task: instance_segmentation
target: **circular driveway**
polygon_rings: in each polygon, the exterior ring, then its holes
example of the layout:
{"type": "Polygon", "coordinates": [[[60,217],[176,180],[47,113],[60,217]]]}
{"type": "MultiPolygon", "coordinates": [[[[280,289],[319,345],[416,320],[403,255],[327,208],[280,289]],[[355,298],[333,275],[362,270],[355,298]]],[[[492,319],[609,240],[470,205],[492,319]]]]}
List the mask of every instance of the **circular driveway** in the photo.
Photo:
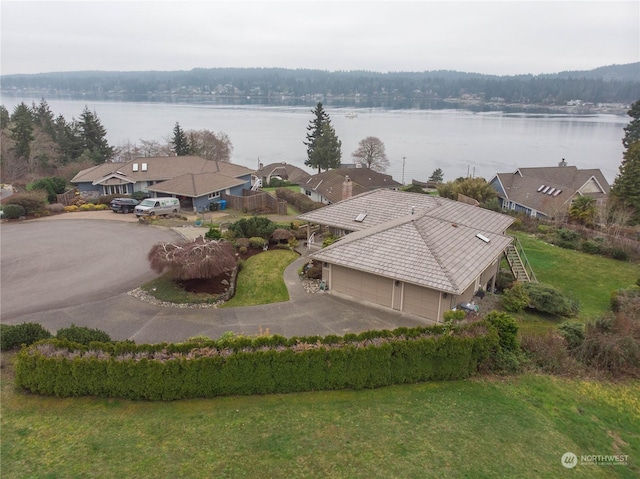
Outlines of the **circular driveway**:
{"type": "Polygon", "coordinates": [[[30,221],[19,223],[4,223],[0,229],[1,249],[0,276],[0,312],[3,322],[15,317],[52,309],[89,303],[125,292],[137,287],[155,276],[148,264],[147,254],[153,244],[165,241],[175,242],[181,237],[173,230],[139,224],[135,222],[88,220],[77,221],[60,219],[55,221],[45,220],[30,221]]]}
{"type": "Polygon", "coordinates": [[[138,343],[178,342],[200,335],[216,338],[228,331],[251,335],[268,332],[288,337],[339,334],[377,329],[423,326],[432,322],[408,314],[352,300],[335,294],[307,293],[302,286],[297,273],[307,260],[308,251],[287,267],[283,276],[291,299],[286,302],[237,308],[215,308],[163,307],[142,301],[127,293],[156,276],[148,267],[147,254],[153,244],[164,241],[173,242],[202,233],[188,228],[179,233],[171,229],[140,224],[126,215],[113,215],[108,212],[93,212],[92,216],[74,214],[68,219],[54,217],[17,223],[4,223],[0,229],[1,249],[0,320],[5,324],[38,323],[53,333],[72,324],[106,331],[115,340],[131,339],[138,343]]]}

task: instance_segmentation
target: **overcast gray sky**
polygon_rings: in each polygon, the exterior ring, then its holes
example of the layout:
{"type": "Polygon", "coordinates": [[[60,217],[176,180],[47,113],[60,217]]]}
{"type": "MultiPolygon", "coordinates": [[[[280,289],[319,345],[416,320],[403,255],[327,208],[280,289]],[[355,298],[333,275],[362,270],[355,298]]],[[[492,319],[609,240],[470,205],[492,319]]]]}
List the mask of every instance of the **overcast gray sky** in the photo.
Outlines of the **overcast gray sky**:
{"type": "Polygon", "coordinates": [[[332,70],[415,71],[446,69],[494,74],[554,73],[565,70],[584,70],[606,65],[640,62],[640,1],[465,1],[260,1],[172,1],[42,2],[2,0],[0,4],[1,26],[1,74],[86,70],[182,70],[217,67],[280,67],[332,70]]]}

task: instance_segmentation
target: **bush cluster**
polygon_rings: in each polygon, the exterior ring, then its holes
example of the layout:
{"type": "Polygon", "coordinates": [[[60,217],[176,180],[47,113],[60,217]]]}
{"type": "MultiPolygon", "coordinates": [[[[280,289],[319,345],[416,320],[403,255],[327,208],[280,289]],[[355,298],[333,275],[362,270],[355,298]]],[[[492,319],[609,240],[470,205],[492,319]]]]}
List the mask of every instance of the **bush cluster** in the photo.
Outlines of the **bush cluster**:
{"type": "Polygon", "coordinates": [[[25,210],[25,214],[29,216],[36,216],[45,212],[46,198],[46,193],[39,191],[32,191],[28,192],[14,194],[4,201],[4,205],[19,205],[25,210]]]}
{"type": "Polygon", "coordinates": [[[284,188],[278,188],[276,191],[277,198],[285,200],[289,204],[301,213],[305,213],[322,207],[323,205],[320,203],[312,201],[307,195],[284,188]]]}
{"type": "Polygon", "coordinates": [[[66,186],[66,181],[64,178],[56,177],[43,177],[27,185],[27,191],[40,190],[45,191],[48,203],[55,203],[57,200],[57,194],[61,194],[65,192],[66,186]]]}
{"type": "MultiPolygon", "coordinates": [[[[45,339],[49,339],[53,337],[51,333],[38,323],[24,323],[16,325],[12,325],[0,324],[0,350],[5,351],[18,348],[23,345],[28,346],[38,341],[45,339]]],[[[93,329],[82,326],[77,326],[72,324],[70,327],[58,330],[55,337],[58,339],[64,339],[86,345],[94,341],[101,342],[110,342],[111,339],[107,333],[98,329],[93,329]]]]}
{"type": "Polygon", "coordinates": [[[22,344],[28,346],[39,340],[52,338],[52,334],[38,323],[21,323],[23,324],[14,325],[0,324],[0,350],[5,351],[11,350],[20,347],[22,344]]]}
{"type": "Polygon", "coordinates": [[[17,219],[26,215],[26,211],[24,207],[18,204],[8,204],[4,205],[2,209],[4,213],[4,217],[7,219],[17,219]]]}
{"type": "Polygon", "coordinates": [[[579,311],[579,305],[577,301],[570,298],[551,286],[540,283],[525,283],[524,289],[529,299],[528,307],[542,313],[559,316],[563,316],[568,317],[577,315],[579,311]]]}
{"type": "Polygon", "coordinates": [[[246,238],[259,237],[267,240],[270,238],[277,226],[276,223],[265,217],[254,216],[250,218],[243,218],[229,225],[228,231],[231,231],[236,238],[246,238]]]}
{"type": "Polygon", "coordinates": [[[296,392],[300,391],[368,388],[430,380],[444,380],[464,378],[476,373],[480,364],[498,350],[498,333],[489,323],[481,321],[447,332],[440,326],[425,328],[399,328],[393,331],[371,331],[356,335],[296,338],[287,339],[279,336],[245,337],[225,337],[218,341],[201,340],[177,344],[136,345],[130,342],[94,343],[88,346],[57,339],[40,342],[22,350],[18,355],[16,366],[16,383],[36,393],[66,397],[88,395],[153,400],[170,400],[201,397],[296,392]]]}

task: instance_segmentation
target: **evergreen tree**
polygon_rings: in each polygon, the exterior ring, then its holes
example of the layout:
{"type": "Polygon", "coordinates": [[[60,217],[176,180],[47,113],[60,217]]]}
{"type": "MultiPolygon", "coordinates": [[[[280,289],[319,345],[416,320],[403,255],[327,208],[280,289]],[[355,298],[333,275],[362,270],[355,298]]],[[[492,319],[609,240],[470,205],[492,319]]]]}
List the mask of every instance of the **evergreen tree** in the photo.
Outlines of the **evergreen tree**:
{"type": "Polygon", "coordinates": [[[632,222],[636,224],[640,223],[640,141],[634,141],[623,154],[623,161],[619,168],[619,173],[614,182],[611,189],[611,194],[619,200],[624,205],[630,206],[634,211],[632,222]]]}
{"type": "Polygon", "coordinates": [[[10,120],[10,116],[8,112],[8,111],[4,105],[0,105],[0,129],[4,129],[8,127],[10,120]]]}
{"type": "Polygon", "coordinates": [[[324,110],[321,101],[312,112],[314,116],[307,127],[307,137],[304,143],[307,147],[307,153],[308,157],[304,164],[312,168],[317,168],[319,173],[323,169],[327,170],[331,168],[335,168],[339,167],[341,158],[341,141],[338,139],[332,126],[328,115],[324,110]]]}
{"type": "Polygon", "coordinates": [[[101,123],[95,112],[91,112],[86,106],[81,115],[78,125],[83,147],[94,163],[99,164],[103,163],[111,159],[115,153],[115,149],[109,145],[106,139],[106,130],[101,123]]]}
{"type": "Polygon", "coordinates": [[[444,176],[443,172],[440,168],[436,168],[433,172],[431,176],[429,177],[428,181],[432,181],[436,183],[442,183],[444,176]]]}
{"type": "Polygon", "coordinates": [[[617,199],[622,208],[629,205],[633,210],[633,217],[631,221],[636,224],[640,223],[640,99],[631,105],[628,115],[633,118],[628,125],[624,128],[625,136],[622,141],[626,149],[623,155],[623,159],[619,169],[619,173],[615,179],[611,189],[611,195],[617,199]]]}
{"type": "Polygon", "coordinates": [[[173,150],[177,156],[186,156],[191,153],[191,149],[189,144],[188,139],[185,133],[180,126],[177,121],[173,130],[173,140],[172,138],[173,150]]]}
{"type": "Polygon", "coordinates": [[[32,112],[26,104],[23,102],[16,106],[11,118],[11,125],[10,130],[12,134],[11,137],[14,142],[13,150],[17,158],[28,162],[30,158],[31,148],[31,143],[34,139],[33,130],[33,119],[32,112]]]}
{"type": "Polygon", "coordinates": [[[53,113],[44,98],[42,98],[39,105],[32,104],[32,107],[34,118],[35,123],[42,128],[44,132],[50,135],[53,140],[57,140],[56,139],[55,121],[53,113]]]}
{"type": "Polygon", "coordinates": [[[633,118],[628,125],[624,128],[625,136],[622,141],[625,148],[629,148],[631,144],[640,140],[640,100],[639,100],[632,104],[630,110],[627,112],[629,116],[633,118]]]}

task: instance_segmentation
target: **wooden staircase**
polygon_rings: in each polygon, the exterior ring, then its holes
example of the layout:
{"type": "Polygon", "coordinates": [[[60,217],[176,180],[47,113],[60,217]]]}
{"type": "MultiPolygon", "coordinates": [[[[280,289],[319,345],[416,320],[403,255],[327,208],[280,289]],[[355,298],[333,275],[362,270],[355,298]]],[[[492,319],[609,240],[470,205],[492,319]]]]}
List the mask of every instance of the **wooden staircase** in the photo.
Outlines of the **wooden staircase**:
{"type": "Polygon", "coordinates": [[[539,283],[522,247],[518,239],[514,237],[512,244],[508,246],[505,252],[506,257],[511,270],[517,281],[539,283]]]}

